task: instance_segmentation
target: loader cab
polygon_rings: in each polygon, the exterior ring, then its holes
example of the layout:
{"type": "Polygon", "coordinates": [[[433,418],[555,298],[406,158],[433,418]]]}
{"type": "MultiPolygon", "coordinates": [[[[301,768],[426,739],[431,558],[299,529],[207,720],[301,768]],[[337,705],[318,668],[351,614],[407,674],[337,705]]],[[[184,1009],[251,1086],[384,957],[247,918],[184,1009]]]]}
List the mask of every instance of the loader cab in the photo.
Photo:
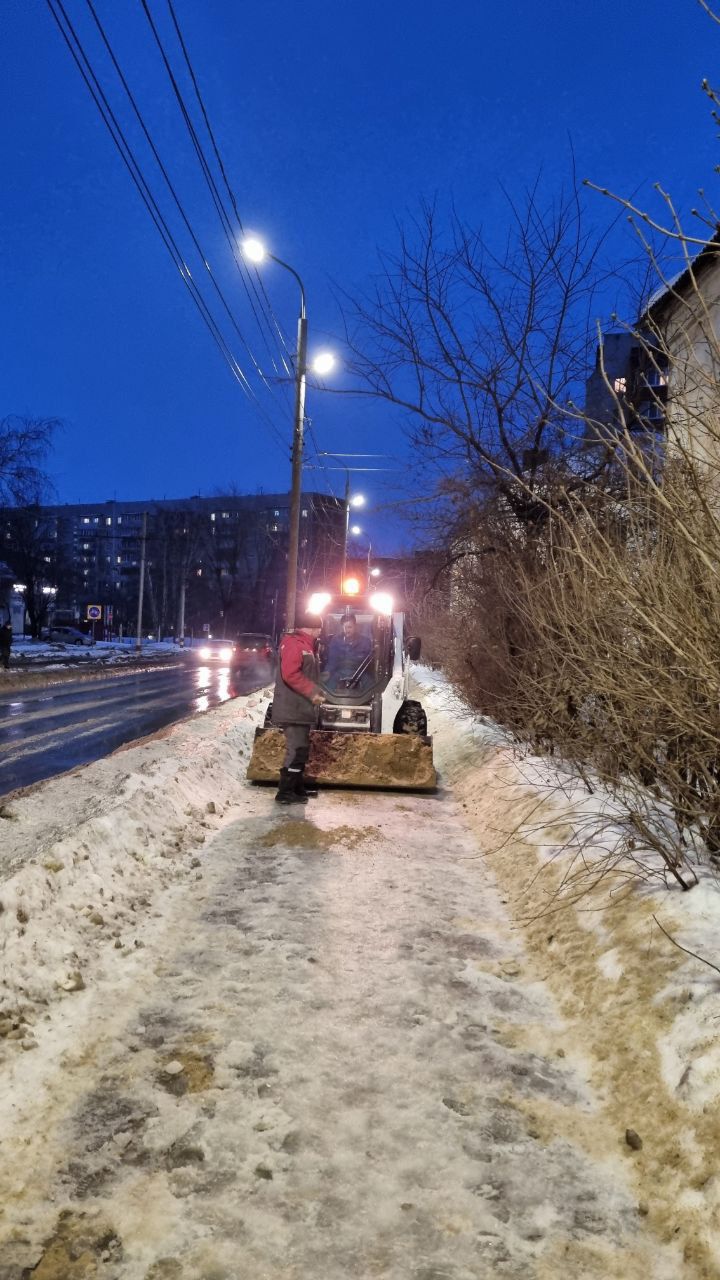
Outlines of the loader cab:
{"type": "Polygon", "coordinates": [[[396,657],[396,640],[392,600],[386,593],[376,592],[367,595],[344,596],[318,592],[310,596],[308,607],[311,612],[317,612],[323,626],[318,645],[320,683],[327,699],[321,713],[321,724],[326,727],[371,728],[377,731],[381,714],[381,699],[393,673],[396,657]]]}
{"type": "Polygon", "coordinates": [[[334,609],[323,616],[323,628],[319,643],[320,677],[323,687],[332,698],[357,702],[367,701],[378,684],[384,684],[387,678],[392,634],[388,618],[356,608],[334,609]]]}

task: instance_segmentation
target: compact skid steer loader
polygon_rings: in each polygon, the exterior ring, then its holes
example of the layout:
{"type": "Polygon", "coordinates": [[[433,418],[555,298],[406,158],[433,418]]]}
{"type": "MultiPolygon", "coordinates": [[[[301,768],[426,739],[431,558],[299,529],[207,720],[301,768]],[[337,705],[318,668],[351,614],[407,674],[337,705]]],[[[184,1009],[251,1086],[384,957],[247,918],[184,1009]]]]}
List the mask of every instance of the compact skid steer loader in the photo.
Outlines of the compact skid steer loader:
{"type": "MultiPolygon", "coordinates": [[[[307,603],[308,612],[316,614],[323,631],[318,644],[321,683],[326,700],[318,709],[318,726],[311,731],[308,773],[320,785],[434,791],[437,781],[426,716],[420,703],[408,697],[410,662],[419,656],[419,642],[408,641],[404,633],[404,613],[395,610],[391,595],[382,591],[351,595],[334,595],[326,591],[313,592],[307,603]],[[342,658],[343,622],[355,618],[358,650],[364,655],[350,667],[342,658]]],[[[257,729],[246,778],[255,783],[277,783],[285,746],[283,731],[272,726],[272,704],[269,706],[264,727],[257,729]]]]}

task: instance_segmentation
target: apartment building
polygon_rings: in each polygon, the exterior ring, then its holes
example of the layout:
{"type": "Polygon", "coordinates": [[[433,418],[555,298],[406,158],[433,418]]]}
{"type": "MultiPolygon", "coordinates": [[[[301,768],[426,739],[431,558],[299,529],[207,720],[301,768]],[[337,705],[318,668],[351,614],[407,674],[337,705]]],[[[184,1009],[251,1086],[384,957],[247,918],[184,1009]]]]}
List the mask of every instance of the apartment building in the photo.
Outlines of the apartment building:
{"type": "MultiPolygon", "coordinates": [[[[46,562],[48,585],[58,589],[53,601],[55,614],[82,620],[88,604],[102,605],[113,630],[133,626],[144,542],[146,558],[146,615],[150,628],[172,634],[178,624],[178,602],[183,595],[183,612],[190,628],[226,629],[230,627],[265,630],[282,622],[282,602],[287,570],[289,494],[234,494],[42,506],[33,513],[33,531],[24,536],[38,538],[37,559],[46,562]]],[[[300,584],[330,582],[339,572],[345,523],[344,502],[326,494],[311,492],[302,495],[300,543],[300,584]]],[[[13,514],[0,512],[0,551],[18,576],[22,573],[20,552],[13,529],[13,514]]]]}

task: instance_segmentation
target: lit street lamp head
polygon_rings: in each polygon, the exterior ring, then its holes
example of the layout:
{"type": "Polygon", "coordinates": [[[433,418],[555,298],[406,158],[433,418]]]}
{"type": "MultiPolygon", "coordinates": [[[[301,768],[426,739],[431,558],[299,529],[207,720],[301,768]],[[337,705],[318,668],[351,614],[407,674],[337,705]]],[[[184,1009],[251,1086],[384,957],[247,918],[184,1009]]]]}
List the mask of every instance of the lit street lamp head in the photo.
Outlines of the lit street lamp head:
{"type": "Polygon", "coordinates": [[[354,536],[359,536],[362,532],[361,527],[357,525],[353,525],[350,529],[350,533],[354,536]]]}
{"type": "Polygon", "coordinates": [[[363,494],[357,494],[350,497],[350,506],[361,507],[365,505],[366,499],[363,494]]]}
{"type": "Polygon", "coordinates": [[[313,372],[321,376],[330,372],[333,368],[335,364],[335,358],[333,354],[329,352],[321,352],[313,360],[311,367],[313,372]]]}
{"type": "Polygon", "coordinates": [[[268,254],[263,243],[257,237],[248,237],[242,241],[241,246],[244,256],[250,261],[257,264],[262,262],[268,254]]]}

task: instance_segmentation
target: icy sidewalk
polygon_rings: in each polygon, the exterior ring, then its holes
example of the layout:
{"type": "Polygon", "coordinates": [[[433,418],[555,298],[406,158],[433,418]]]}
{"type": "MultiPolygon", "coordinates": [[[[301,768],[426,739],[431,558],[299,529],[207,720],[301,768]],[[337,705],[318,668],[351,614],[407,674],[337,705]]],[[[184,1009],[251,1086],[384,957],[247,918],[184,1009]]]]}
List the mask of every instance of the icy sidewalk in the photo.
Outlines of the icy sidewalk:
{"type": "MultiPolygon", "coordinates": [[[[275,814],[268,793],[257,795],[248,814],[216,835],[203,855],[203,876],[191,893],[174,891],[161,918],[143,930],[141,955],[73,999],[73,1032],[57,1017],[48,1030],[58,1061],[36,1077],[24,1116],[5,1117],[4,1205],[12,1181],[16,1200],[4,1218],[17,1229],[2,1280],[19,1280],[24,1266],[39,1264],[35,1276],[211,1279],[337,1280],[348,1276],[468,1280],[499,1276],[646,1276],[652,1251],[617,1161],[592,1162],[566,1137],[547,1133],[548,1114],[565,1115],[565,1131],[591,1117],[594,1102],[570,1058],[560,1056],[563,1031],[545,991],[528,980],[498,895],[479,872],[477,850],[450,799],[323,799],[303,818],[275,814]],[[78,1246],[95,1260],[96,1272],[72,1269],[78,1246]]],[[[650,1275],[676,1277],[679,1271],[657,1252],[650,1275]]],[[[36,1054],[16,1068],[35,1073],[36,1054]]]]}
{"type": "Polygon", "coordinates": [[[26,1004],[23,1034],[37,1045],[31,1052],[6,1039],[0,1109],[4,1159],[0,1173],[0,1280],[347,1280],[497,1280],[677,1280],[684,1272],[676,1246],[658,1244],[641,1216],[624,1157],[603,1135],[604,1122],[582,1052],[574,1049],[552,996],[522,947],[463,810],[448,793],[433,797],[325,794],[300,814],[277,812],[270,793],[245,787],[240,776],[258,706],[233,704],[13,802],[14,875],[4,886],[17,894],[6,936],[9,987],[26,1004]],[[83,986],[63,978],[73,964],[83,986]]]}

